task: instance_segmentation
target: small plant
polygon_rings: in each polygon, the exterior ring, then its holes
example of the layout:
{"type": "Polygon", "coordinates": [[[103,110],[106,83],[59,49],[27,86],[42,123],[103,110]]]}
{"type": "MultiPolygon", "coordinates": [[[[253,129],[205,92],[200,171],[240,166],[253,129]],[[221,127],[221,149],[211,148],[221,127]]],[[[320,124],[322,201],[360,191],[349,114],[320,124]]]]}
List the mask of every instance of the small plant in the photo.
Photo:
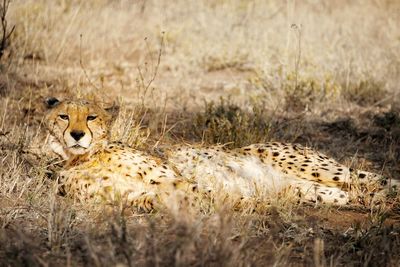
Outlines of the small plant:
{"type": "Polygon", "coordinates": [[[133,110],[129,110],[123,105],[115,122],[112,133],[112,139],[116,141],[120,141],[124,143],[128,144],[133,147],[139,147],[146,143],[150,135],[150,129],[145,129],[142,124],[147,111],[147,110],[142,108],[141,106],[136,108],[133,110]]]}
{"type": "Polygon", "coordinates": [[[400,112],[397,111],[393,109],[391,110],[390,110],[381,114],[378,114],[374,116],[374,124],[378,126],[382,127],[387,130],[391,130],[391,128],[393,128],[397,126],[400,126],[400,112]]]}
{"type": "Polygon", "coordinates": [[[342,91],[345,98],[362,106],[367,106],[372,104],[376,104],[383,100],[383,99],[386,94],[385,86],[383,82],[376,81],[372,79],[366,79],[360,81],[356,83],[352,83],[346,88],[342,91]]]}
{"type": "Polygon", "coordinates": [[[336,98],[341,89],[340,85],[339,85],[328,76],[322,79],[320,79],[313,77],[306,77],[299,79],[297,78],[295,73],[287,75],[287,80],[283,85],[283,89],[285,93],[285,100],[286,104],[285,109],[292,111],[302,111],[307,110],[311,106],[319,102],[324,102],[328,100],[330,101],[336,98]],[[293,81],[296,83],[294,90],[292,85],[293,81]]]}
{"type": "Polygon", "coordinates": [[[194,128],[198,136],[202,137],[203,141],[207,143],[220,143],[222,144],[229,143],[229,146],[234,147],[246,145],[251,143],[264,142],[269,139],[270,125],[270,121],[264,113],[264,111],[260,105],[253,105],[251,112],[246,112],[236,105],[227,100],[221,99],[219,104],[217,106],[214,102],[206,103],[204,112],[197,115],[194,128]]]}
{"type": "Polygon", "coordinates": [[[248,56],[248,54],[239,51],[235,51],[230,53],[225,53],[221,55],[211,55],[204,58],[203,63],[204,68],[209,72],[225,70],[226,69],[234,69],[240,71],[245,71],[250,69],[247,63],[249,61],[248,56]]]}

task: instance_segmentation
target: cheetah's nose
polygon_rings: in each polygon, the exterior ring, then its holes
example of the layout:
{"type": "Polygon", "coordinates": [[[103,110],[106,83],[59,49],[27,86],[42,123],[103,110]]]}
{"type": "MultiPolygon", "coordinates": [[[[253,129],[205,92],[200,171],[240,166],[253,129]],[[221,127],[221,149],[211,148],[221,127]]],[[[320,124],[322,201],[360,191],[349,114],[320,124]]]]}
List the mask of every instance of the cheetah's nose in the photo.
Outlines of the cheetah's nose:
{"type": "Polygon", "coordinates": [[[70,132],[70,135],[77,141],[78,141],[86,134],[82,131],[76,130],[74,130],[70,132]]]}

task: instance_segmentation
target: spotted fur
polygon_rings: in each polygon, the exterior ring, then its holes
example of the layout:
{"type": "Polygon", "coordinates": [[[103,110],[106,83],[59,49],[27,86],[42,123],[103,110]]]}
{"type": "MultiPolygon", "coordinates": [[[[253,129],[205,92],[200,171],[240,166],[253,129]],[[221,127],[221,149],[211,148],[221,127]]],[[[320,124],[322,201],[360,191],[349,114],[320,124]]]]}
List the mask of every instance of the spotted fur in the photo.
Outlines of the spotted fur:
{"type": "Polygon", "coordinates": [[[47,126],[50,136],[49,142],[51,149],[66,160],[65,168],[60,174],[61,180],[68,192],[82,200],[93,198],[103,201],[111,201],[123,199],[136,206],[147,211],[153,209],[154,204],[159,201],[165,203],[171,195],[187,195],[197,188],[202,191],[220,191],[245,197],[252,197],[260,194],[269,195],[286,190],[293,190],[305,200],[316,203],[330,203],[344,206],[351,199],[349,194],[351,187],[360,182],[377,184],[378,192],[387,181],[380,175],[351,169],[323,154],[301,145],[275,142],[253,145],[231,150],[220,147],[174,146],[165,150],[163,159],[156,157],[121,144],[109,143],[109,134],[113,115],[95,103],[81,100],[61,102],[52,98],[47,101],[50,110],[46,117],[47,126]]]}

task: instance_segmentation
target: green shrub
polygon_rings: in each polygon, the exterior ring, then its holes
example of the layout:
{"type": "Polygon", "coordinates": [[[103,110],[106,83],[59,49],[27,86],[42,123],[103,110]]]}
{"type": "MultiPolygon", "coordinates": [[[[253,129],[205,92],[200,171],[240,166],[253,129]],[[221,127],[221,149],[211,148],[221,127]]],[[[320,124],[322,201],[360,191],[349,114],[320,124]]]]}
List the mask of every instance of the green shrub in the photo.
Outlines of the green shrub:
{"type": "Polygon", "coordinates": [[[265,115],[264,110],[260,104],[253,105],[250,111],[245,111],[238,106],[232,103],[228,100],[221,99],[219,105],[213,102],[205,104],[205,110],[197,115],[194,124],[194,130],[197,136],[202,138],[205,143],[212,143],[227,144],[231,147],[236,147],[246,145],[251,143],[264,142],[269,139],[271,123],[269,118],[265,115]]]}

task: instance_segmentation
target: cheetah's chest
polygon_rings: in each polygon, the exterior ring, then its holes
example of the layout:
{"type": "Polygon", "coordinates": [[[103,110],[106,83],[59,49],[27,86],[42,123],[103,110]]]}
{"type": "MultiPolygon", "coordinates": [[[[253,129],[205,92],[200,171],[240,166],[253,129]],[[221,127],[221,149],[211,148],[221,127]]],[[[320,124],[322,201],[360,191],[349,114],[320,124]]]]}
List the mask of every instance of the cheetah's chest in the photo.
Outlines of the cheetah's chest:
{"type": "Polygon", "coordinates": [[[108,199],[115,199],[116,195],[140,194],[143,192],[156,191],[160,189],[167,190],[173,190],[173,186],[177,178],[176,173],[169,167],[159,162],[151,156],[141,153],[129,148],[119,149],[112,146],[103,151],[92,156],[90,160],[61,172],[62,179],[65,185],[72,193],[88,198],[96,196],[108,199]]]}

